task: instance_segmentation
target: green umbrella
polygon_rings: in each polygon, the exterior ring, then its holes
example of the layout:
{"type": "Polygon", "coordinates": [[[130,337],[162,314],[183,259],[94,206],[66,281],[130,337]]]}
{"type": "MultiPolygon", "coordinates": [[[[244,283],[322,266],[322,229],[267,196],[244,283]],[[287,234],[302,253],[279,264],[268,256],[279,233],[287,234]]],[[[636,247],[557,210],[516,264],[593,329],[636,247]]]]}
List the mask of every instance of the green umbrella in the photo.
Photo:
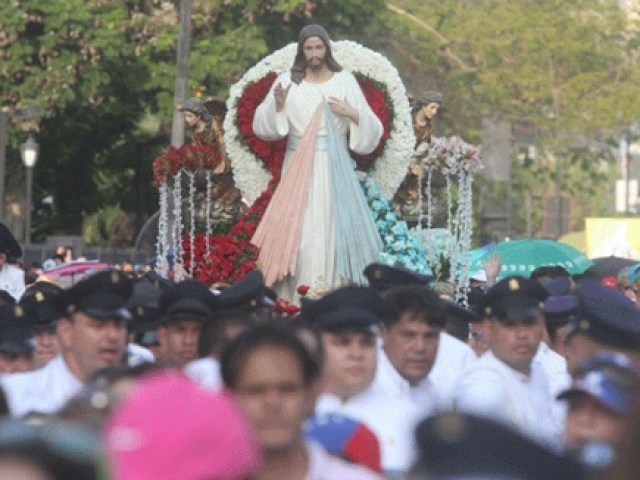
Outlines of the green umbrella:
{"type": "Polygon", "coordinates": [[[486,261],[491,254],[496,253],[500,256],[502,267],[498,279],[514,275],[529,277],[533,270],[542,266],[562,266],[571,274],[580,274],[593,265],[592,261],[587,258],[585,254],[567,244],[548,239],[523,239],[500,243],[473,262],[469,271],[483,269],[486,261]]]}

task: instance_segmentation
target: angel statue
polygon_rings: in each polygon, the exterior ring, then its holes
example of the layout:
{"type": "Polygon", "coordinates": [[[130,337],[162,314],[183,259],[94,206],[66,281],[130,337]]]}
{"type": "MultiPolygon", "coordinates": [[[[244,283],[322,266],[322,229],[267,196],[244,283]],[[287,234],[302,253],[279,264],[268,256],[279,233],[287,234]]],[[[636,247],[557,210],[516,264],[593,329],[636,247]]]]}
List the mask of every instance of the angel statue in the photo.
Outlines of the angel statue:
{"type": "MultiPolygon", "coordinates": [[[[424,180],[420,174],[420,163],[414,162],[409,166],[407,174],[397,191],[393,199],[396,213],[399,217],[405,220],[411,225],[415,226],[420,218],[421,201],[420,196],[421,188],[419,188],[420,179],[424,180]]],[[[427,91],[411,102],[414,133],[416,138],[415,149],[425,143],[430,143],[434,130],[434,120],[442,106],[443,96],[440,92],[427,91]]],[[[432,187],[438,187],[439,178],[436,174],[433,179],[432,187]]],[[[431,206],[435,207],[434,214],[438,217],[438,206],[431,206]]],[[[426,187],[422,184],[422,190],[426,187]]]]}
{"type": "Polygon", "coordinates": [[[211,222],[214,226],[214,233],[221,233],[231,225],[236,222],[246,207],[242,200],[242,195],[234,183],[230,162],[226,153],[222,125],[227,110],[225,101],[216,97],[208,97],[203,100],[196,98],[190,98],[181,105],[177,105],[177,110],[183,112],[185,121],[191,132],[192,143],[208,145],[221,155],[222,161],[213,171],[209,198],[207,198],[206,180],[201,176],[196,178],[195,219],[197,225],[204,225],[206,220],[207,202],[209,202],[209,213],[211,222]]]}

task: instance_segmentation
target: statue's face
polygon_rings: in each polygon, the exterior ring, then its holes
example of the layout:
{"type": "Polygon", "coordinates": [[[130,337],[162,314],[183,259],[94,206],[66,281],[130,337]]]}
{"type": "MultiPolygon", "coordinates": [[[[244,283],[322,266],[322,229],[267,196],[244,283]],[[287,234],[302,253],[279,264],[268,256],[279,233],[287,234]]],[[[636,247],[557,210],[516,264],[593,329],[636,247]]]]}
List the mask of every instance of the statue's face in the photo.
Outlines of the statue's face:
{"type": "Polygon", "coordinates": [[[320,37],[310,37],[304,41],[302,47],[306,62],[308,67],[315,69],[321,68],[324,63],[327,52],[326,46],[320,37]]]}
{"type": "Polygon", "coordinates": [[[422,111],[424,112],[425,117],[431,119],[436,116],[437,113],[439,109],[439,104],[434,102],[432,102],[422,107],[422,111]]]}
{"type": "Polygon", "coordinates": [[[195,125],[197,122],[199,118],[199,116],[192,112],[188,111],[184,111],[184,118],[187,125],[191,127],[195,125]]]}

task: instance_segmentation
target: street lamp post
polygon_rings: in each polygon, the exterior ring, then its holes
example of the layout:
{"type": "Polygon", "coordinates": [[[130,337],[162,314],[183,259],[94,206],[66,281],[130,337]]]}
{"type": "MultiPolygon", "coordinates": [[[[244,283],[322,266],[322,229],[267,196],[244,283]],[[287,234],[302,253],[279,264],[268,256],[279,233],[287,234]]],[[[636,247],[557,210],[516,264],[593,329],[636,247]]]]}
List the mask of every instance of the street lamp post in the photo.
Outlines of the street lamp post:
{"type": "Polygon", "coordinates": [[[26,170],[26,199],[25,206],[26,210],[25,215],[25,244],[29,246],[31,238],[31,221],[32,197],[33,169],[37,161],[39,150],[39,146],[32,136],[30,135],[25,143],[21,145],[20,149],[22,160],[26,170]]]}

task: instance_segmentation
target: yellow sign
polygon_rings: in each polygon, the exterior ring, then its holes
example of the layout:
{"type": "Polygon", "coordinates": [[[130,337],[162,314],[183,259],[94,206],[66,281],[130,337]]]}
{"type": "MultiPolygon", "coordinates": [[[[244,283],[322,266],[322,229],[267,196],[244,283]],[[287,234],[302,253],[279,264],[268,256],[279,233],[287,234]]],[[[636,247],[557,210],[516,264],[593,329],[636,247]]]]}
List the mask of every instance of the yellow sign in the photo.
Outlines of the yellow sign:
{"type": "Polygon", "coordinates": [[[640,218],[588,218],[585,220],[586,226],[586,253],[589,258],[607,257],[611,255],[625,258],[640,259],[640,218]]]}

